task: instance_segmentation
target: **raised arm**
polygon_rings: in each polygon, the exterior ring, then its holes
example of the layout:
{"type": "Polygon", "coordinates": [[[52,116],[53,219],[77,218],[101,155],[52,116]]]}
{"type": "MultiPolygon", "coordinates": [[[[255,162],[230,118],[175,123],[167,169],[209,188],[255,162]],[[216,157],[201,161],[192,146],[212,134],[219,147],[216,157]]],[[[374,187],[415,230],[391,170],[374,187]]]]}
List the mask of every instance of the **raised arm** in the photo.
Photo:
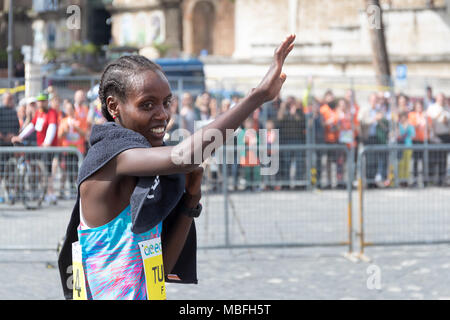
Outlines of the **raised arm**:
{"type": "Polygon", "coordinates": [[[275,51],[272,63],[268,71],[258,86],[251,91],[252,92],[233,108],[229,110],[210,124],[194,133],[189,137],[173,147],[163,147],[143,149],[130,149],[120,154],[117,158],[116,173],[120,175],[145,176],[160,175],[190,172],[200,165],[213,151],[223,145],[226,140],[226,136],[227,130],[236,130],[241,123],[255,110],[265,102],[273,100],[279,93],[286,78],[286,74],[282,72],[282,68],[288,55],[294,47],[295,35],[290,35],[285,39],[275,51]],[[204,152],[207,147],[212,151],[205,155],[204,152]]]}

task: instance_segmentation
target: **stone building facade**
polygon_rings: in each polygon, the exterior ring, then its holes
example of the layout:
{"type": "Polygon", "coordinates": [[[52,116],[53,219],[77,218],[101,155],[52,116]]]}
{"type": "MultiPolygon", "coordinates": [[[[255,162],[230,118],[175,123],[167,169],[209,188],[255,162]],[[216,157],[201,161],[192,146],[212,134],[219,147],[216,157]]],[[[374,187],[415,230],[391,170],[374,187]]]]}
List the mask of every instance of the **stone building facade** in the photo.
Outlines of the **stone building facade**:
{"type": "MultiPolygon", "coordinates": [[[[288,33],[297,33],[296,47],[286,64],[290,74],[296,76],[319,75],[342,76],[372,76],[373,72],[369,28],[373,27],[374,17],[365,5],[365,0],[209,0],[144,0],[139,2],[130,0],[113,0],[109,6],[113,18],[112,39],[116,45],[136,44],[141,48],[149,47],[156,39],[169,45],[169,56],[201,56],[205,62],[207,74],[211,77],[236,76],[236,70],[233,66],[239,64],[239,70],[249,77],[262,75],[278,43],[288,33]]],[[[388,49],[394,75],[397,64],[405,64],[408,69],[408,75],[417,76],[450,77],[450,0],[381,0],[388,49]]],[[[158,54],[149,50],[153,58],[158,54]]]]}

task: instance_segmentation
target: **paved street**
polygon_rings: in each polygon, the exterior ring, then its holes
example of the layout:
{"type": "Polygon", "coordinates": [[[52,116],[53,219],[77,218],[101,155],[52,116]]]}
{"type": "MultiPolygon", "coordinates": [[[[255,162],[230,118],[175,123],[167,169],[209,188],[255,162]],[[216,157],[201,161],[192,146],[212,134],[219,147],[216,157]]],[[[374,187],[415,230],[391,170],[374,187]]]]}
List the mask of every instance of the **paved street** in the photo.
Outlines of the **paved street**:
{"type": "MultiPolygon", "coordinates": [[[[353,262],[344,257],[347,246],[317,247],[218,249],[202,249],[198,251],[198,285],[167,284],[168,299],[450,299],[450,244],[435,245],[367,247],[365,251],[371,262],[353,262]],[[381,287],[375,288],[373,283],[379,283],[381,287]]],[[[332,243],[346,240],[346,192],[299,192],[235,193],[230,196],[233,204],[229,209],[229,240],[231,244],[286,243],[332,243]]],[[[26,211],[18,205],[14,207],[0,206],[0,243],[3,248],[20,247],[28,251],[16,251],[0,250],[0,299],[63,299],[56,261],[55,245],[63,233],[74,201],[62,201],[55,207],[48,207],[35,211],[26,211]],[[49,247],[51,251],[37,251],[28,249],[49,247]]],[[[389,239],[393,242],[403,240],[448,240],[449,190],[411,190],[413,191],[396,190],[367,192],[365,196],[366,217],[370,224],[366,226],[368,241],[389,239]],[[388,206],[386,200],[392,201],[396,205],[388,206]]],[[[225,240],[224,226],[223,199],[219,194],[203,197],[205,211],[197,226],[199,246],[222,245],[225,240]]]]}
{"type": "MultiPolygon", "coordinates": [[[[371,248],[367,250],[367,255],[374,260],[370,263],[362,262],[352,262],[341,256],[342,248],[316,249],[312,248],[215,250],[200,250],[198,256],[198,267],[199,285],[189,285],[167,284],[168,299],[246,299],[250,300],[255,299],[450,299],[450,245],[435,245],[431,246],[412,246],[371,248]],[[380,271],[381,290],[368,289],[367,282],[369,275],[366,270],[372,265],[376,265],[380,271]]],[[[63,299],[58,272],[55,266],[56,256],[54,252],[15,253],[9,252],[0,252],[0,299],[63,299]]]]}

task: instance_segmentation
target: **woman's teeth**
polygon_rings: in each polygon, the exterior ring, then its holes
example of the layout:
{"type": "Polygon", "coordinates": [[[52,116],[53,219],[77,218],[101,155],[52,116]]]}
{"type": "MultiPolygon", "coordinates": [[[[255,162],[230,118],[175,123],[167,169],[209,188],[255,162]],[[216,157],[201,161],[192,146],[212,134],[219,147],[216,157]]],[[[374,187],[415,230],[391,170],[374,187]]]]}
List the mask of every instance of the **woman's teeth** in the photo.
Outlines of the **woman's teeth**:
{"type": "Polygon", "coordinates": [[[153,128],[150,130],[154,133],[158,134],[163,133],[165,129],[164,127],[159,127],[161,128],[153,128]]]}

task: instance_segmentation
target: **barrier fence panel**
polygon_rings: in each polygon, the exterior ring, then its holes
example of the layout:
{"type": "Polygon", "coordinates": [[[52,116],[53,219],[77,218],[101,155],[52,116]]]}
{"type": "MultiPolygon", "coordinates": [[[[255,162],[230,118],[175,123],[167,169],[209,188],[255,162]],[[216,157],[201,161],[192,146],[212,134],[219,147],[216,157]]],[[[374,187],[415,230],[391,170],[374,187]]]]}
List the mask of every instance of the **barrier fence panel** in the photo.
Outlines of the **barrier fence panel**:
{"type": "Polygon", "coordinates": [[[358,159],[359,189],[359,228],[358,232],[361,252],[369,245],[410,244],[417,244],[450,242],[450,190],[448,182],[450,176],[448,170],[450,144],[432,144],[428,145],[402,146],[398,145],[366,146],[360,151],[358,159]],[[425,161],[427,152],[429,156],[429,161],[425,161]],[[374,179],[374,174],[382,178],[374,179]],[[418,161],[415,170],[414,161],[418,161]],[[397,186],[393,180],[398,180],[397,186]],[[420,155],[414,158],[413,154],[420,155]],[[392,167],[397,165],[397,170],[392,167]]]}
{"type": "Polygon", "coordinates": [[[76,148],[6,147],[0,147],[0,154],[0,203],[0,249],[21,249],[34,250],[56,249],[58,243],[64,235],[70,216],[76,194],[76,181],[78,170],[82,160],[82,156],[76,148]],[[55,207],[49,205],[58,201],[65,202],[66,205],[55,207]]]}
{"type": "MultiPolygon", "coordinates": [[[[288,160],[291,164],[291,175],[287,175],[281,168],[274,174],[265,175],[264,166],[252,166],[234,161],[228,165],[226,158],[231,159],[242,152],[248,152],[252,150],[235,147],[220,148],[223,158],[210,161],[205,172],[205,178],[209,179],[211,167],[217,166],[218,180],[216,192],[207,194],[203,191],[202,202],[206,204],[203,217],[197,221],[199,245],[203,247],[228,247],[277,246],[333,246],[346,245],[352,251],[352,222],[350,212],[351,188],[346,185],[351,181],[348,177],[353,171],[345,159],[345,189],[317,190],[310,180],[306,180],[308,169],[312,171],[313,167],[311,160],[313,155],[323,155],[323,164],[326,164],[326,154],[343,153],[346,159],[354,159],[345,145],[315,145],[288,145],[279,147],[279,164],[288,160]],[[302,165],[297,166],[300,171],[296,176],[295,161],[301,161],[302,165]]],[[[333,167],[332,174],[334,181],[338,174],[338,170],[333,167]]],[[[213,184],[208,180],[207,184],[211,187],[210,191],[214,192],[213,184]]]]}

